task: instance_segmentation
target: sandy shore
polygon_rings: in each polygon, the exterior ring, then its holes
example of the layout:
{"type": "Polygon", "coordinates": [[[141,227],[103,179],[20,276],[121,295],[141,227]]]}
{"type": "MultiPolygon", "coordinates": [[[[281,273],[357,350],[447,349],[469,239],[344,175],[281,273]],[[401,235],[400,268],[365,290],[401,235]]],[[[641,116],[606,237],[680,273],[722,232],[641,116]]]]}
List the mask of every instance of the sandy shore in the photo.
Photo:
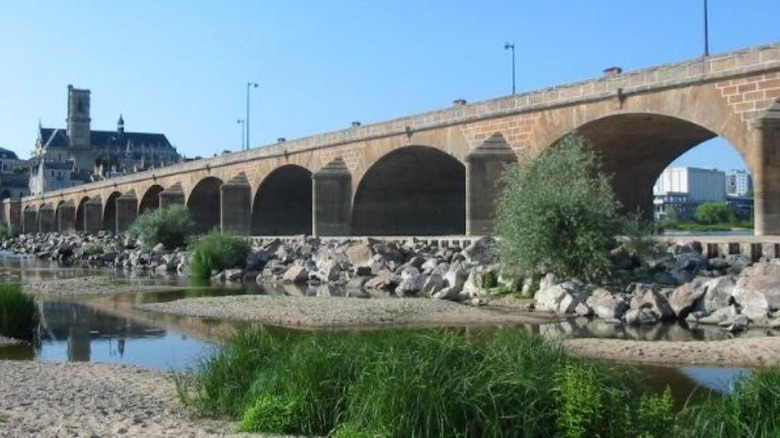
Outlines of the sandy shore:
{"type": "Polygon", "coordinates": [[[175,290],[182,290],[184,286],[145,285],[129,284],[108,276],[92,276],[50,280],[25,283],[23,287],[25,292],[34,296],[49,297],[72,297],[117,294],[126,294],[175,290]]]}
{"type": "Polygon", "coordinates": [[[181,408],[175,397],[174,385],[169,375],[127,366],[89,363],[51,363],[0,361],[0,387],[3,393],[0,399],[0,436],[9,437],[211,437],[232,436],[233,425],[221,422],[194,420],[181,408]]]}
{"type": "Polygon", "coordinates": [[[15,339],[5,337],[1,335],[0,336],[0,347],[3,347],[15,345],[20,343],[22,341],[19,341],[15,339]]]}
{"type": "Polygon", "coordinates": [[[501,312],[480,307],[473,307],[448,301],[419,298],[404,299],[394,298],[297,297],[289,296],[244,295],[238,296],[189,298],[163,303],[142,304],[136,307],[144,310],[207,318],[251,321],[263,324],[289,327],[320,328],[374,327],[389,326],[428,326],[448,324],[453,325],[522,324],[547,322],[551,319],[547,315],[513,312],[501,312]]]}
{"type": "Polygon", "coordinates": [[[641,341],[610,339],[571,339],[564,341],[563,345],[571,353],[582,357],[630,363],[642,364],[729,367],[747,367],[780,366],[780,337],[749,337],[717,341],[668,342],[660,341],[641,341]]]}

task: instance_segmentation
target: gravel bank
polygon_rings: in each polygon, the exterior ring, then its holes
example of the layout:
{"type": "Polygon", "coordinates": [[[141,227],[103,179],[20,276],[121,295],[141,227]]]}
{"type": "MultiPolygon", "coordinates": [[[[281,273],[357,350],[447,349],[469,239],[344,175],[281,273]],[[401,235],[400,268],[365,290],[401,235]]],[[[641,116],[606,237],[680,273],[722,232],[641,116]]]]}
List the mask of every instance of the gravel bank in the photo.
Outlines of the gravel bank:
{"type": "Polygon", "coordinates": [[[0,400],[0,436],[7,437],[221,437],[229,436],[259,437],[263,435],[233,434],[235,426],[229,423],[191,419],[176,400],[174,385],[169,375],[128,366],[86,363],[49,363],[0,361],[0,386],[2,393],[0,400]]]}
{"type": "Polygon", "coordinates": [[[493,324],[514,324],[537,323],[549,321],[548,316],[516,312],[504,312],[493,309],[469,306],[448,301],[423,298],[402,299],[398,298],[352,298],[246,295],[238,296],[189,298],[163,303],[142,304],[136,307],[144,310],[198,317],[250,321],[276,326],[318,328],[373,327],[379,326],[493,324]]]}
{"type": "Polygon", "coordinates": [[[86,277],[81,277],[62,279],[49,280],[40,282],[32,282],[24,284],[24,291],[30,295],[50,297],[54,296],[63,297],[73,297],[93,295],[124,294],[165,291],[170,290],[181,290],[183,286],[136,285],[124,283],[110,276],[90,276],[86,277]]]}
{"type": "Polygon", "coordinates": [[[570,353],[587,358],[611,360],[627,363],[667,365],[691,365],[725,367],[747,367],[780,366],[780,337],[762,337],[752,338],[744,337],[734,339],[718,341],[669,342],[659,341],[640,341],[613,339],[571,339],[564,341],[563,345],[570,353]]]}

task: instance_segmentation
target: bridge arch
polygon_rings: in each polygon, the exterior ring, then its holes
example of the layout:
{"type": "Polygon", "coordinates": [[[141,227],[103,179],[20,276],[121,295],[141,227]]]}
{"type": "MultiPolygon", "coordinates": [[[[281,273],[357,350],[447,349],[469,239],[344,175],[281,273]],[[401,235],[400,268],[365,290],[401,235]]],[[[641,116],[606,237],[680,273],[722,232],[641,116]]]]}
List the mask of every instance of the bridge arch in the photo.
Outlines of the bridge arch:
{"type": "Polygon", "coordinates": [[[145,212],[160,208],[160,193],[164,190],[162,186],[157,184],[154,184],[148,188],[141,199],[139,203],[139,207],[138,214],[139,216],[145,213],[145,212]]]}
{"type": "Polygon", "coordinates": [[[38,227],[37,210],[33,205],[28,205],[23,208],[22,215],[22,228],[25,233],[38,232],[38,227]]]}
{"type": "Polygon", "coordinates": [[[255,235],[283,235],[310,234],[312,230],[312,172],[305,168],[297,165],[284,165],[271,172],[261,183],[254,197],[252,208],[251,233],[255,235]]]}
{"type": "Polygon", "coordinates": [[[83,196],[78,202],[76,210],[75,223],[75,227],[77,232],[86,232],[86,204],[91,198],[87,196],[83,196]]]}
{"type": "Polygon", "coordinates": [[[116,216],[116,200],[122,194],[118,191],[113,191],[107,198],[104,207],[103,219],[102,224],[102,229],[116,234],[116,223],[117,225],[116,216]]]}
{"type": "Polygon", "coordinates": [[[358,185],[353,201],[352,228],[353,234],[362,235],[445,235],[465,234],[466,188],[466,167],[454,157],[433,147],[414,145],[397,149],[383,156],[368,169],[358,185]]]}
{"type": "Polygon", "coordinates": [[[220,186],[224,183],[220,178],[210,176],[202,179],[198,182],[190,192],[186,204],[187,208],[191,214],[196,226],[196,232],[203,233],[220,226],[221,212],[221,201],[220,186]]]}

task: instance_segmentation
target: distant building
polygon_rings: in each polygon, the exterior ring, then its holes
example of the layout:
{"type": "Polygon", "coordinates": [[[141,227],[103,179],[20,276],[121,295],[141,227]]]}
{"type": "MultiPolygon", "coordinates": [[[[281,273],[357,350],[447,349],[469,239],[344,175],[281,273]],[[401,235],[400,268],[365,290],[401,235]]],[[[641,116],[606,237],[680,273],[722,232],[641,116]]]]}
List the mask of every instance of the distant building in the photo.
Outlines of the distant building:
{"type": "Polygon", "coordinates": [[[663,217],[674,211],[678,218],[685,219],[692,218],[698,205],[704,202],[726,202],[726,176],[724,172],[714,169],[706,169],[687,167],[680,168],[666,168],[660,176],[653,187],[654,203],[654,214],[657,219],[663,217]]]}
{"type": "Polygon", "coordinates": [[[30,189],[33,194],[55,189],[51,187],[62,188],[116,175],[169,165],[180,161],[180,156],[164,134],[150,133],[126,132],[124,118],[120,115],[115,131],[100,131],[91,129],[90,106],[90,90],[78,89],[68,85],[68,115],[65,128],[46,128],[39,126],[37,138],[31,161],[30,189]],[[63,174],[69,168],[73,173],[69,176],[63,174]]]}
{"type": "Polygon", "coordinates": [[[745,170],[741,170],[731,169],[726,174],[726,194],[733,196],[746,196],[753,191],[753,184],[752,175],[745,170]]]}
{"type": "Polygon", "coordinates": [[[28,161],[19,159],[14,152],[0,147],[0,198],[19,198],[29,194],[28,181],[29,170],[28,167],[28,161]]]}

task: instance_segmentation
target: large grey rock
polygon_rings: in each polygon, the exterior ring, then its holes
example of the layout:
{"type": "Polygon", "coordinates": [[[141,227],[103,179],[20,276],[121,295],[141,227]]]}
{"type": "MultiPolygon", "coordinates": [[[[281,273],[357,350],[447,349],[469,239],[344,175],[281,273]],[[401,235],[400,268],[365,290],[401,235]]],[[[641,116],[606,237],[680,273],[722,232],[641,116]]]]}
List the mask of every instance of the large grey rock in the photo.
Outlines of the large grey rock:
{"type": "Polygon", "coordinates": [[[627,311],[624,315],[625,322],[630,325],[652,325],[657,324],[660,320],[656,312],[651,309],[646,307],[640,308],[633,308],[627,311]]]}
{"type": "Polygon", "coordinates": [[[306,282],[309,278],[309,272],[305,266],[297,264],[291,264],[284,274],[282,279],[286,282],[299,283],[306,282]]]}
{"type": "Polygon", "coordinates": [[[351,265],[355,266],[368,266],[374,255],[373,249],[368,245],[364,243],[357,243],[347,248],[345,253],[348,260],[351,265]]]}
{"type": "Polygon", "coordinates": [[[694,309],[706,292],[705,281],[702,277],[696,281],[684,284],[676,288],[670,295],[668,299],[669,305],[677,318],[685,318],[690,311],[694,309]]]}
{"type": "Polygon", "coordinates": [[[706,281],[702,286],[705,290],[704,296],[695,310],[703,310],[709,313],[716,311],[718,309],[728,306],[732,300],[732,293],[736,285],[736,280],[730,276],[721,276],[706,281]]]}
{"type": "Polygon", "coordinates": [[[493,237],[485,236],[473,242],[465,248],[463,249],[462,253],[468,262],[475,263],[481,265],[487,265],[493,263],[494,259],[492,248],[494,241],[493,237]]]}
{"type": "Polygon", "coordinates": [[[445,286],[445,281],[442,275],[438,273],[433,273],[428,275],[424,284],[421,290],[421,293],[426,296],[430,297],[442,290],[445,286]]]}
{"type": "Polygon", "coordinates": [[[607,290],[598,288],[587,298],[586,303],[593,311],[598,318],[607,319],[620,319],[629,308],[629,305],[625,297],[621,294],[613,294],[607,290]]]}
{"type": "Polygon", "coordinates": [[[648,309],[654,313],[657,319],[662,321],[671,319],[674,317],[674,313],[669,305],[668,300],[660,293],[652,287],[649,287],[645,285],[640,285],[631,299],[629,304],[631,309],[648,309]]]}
{"type": "MultiPolygon", "coordinates": [[[[400,283],[395,287],[395,294],[401,297],[414,296],[422,289],[426,281],[426,276],[419,273],[420,272],[411,272],[402,274],[400,283]]],[[[414,268],[410,268],[412,269],[417,270],[414,268]]]]}
{"type": "Polygon", "coordinates": [[[444,276],[444,278],[449,288],[453,288],[456,292],[460,292],[469,276],[469,272],[464,268],[461,263],[457,262],[451,264],[448,270],[444,276]]]}
{"type": "Polygon", "coordinates": [[[584,285],[571,281],[544,287],[537,292],[535,296],[535,305],[537,310],[551,312],[558,314],[567,314],[582,313],[582,308],[578,312],[577,308],[580,304],[584,305],[587,297],[585,292],[584,285]]]}

